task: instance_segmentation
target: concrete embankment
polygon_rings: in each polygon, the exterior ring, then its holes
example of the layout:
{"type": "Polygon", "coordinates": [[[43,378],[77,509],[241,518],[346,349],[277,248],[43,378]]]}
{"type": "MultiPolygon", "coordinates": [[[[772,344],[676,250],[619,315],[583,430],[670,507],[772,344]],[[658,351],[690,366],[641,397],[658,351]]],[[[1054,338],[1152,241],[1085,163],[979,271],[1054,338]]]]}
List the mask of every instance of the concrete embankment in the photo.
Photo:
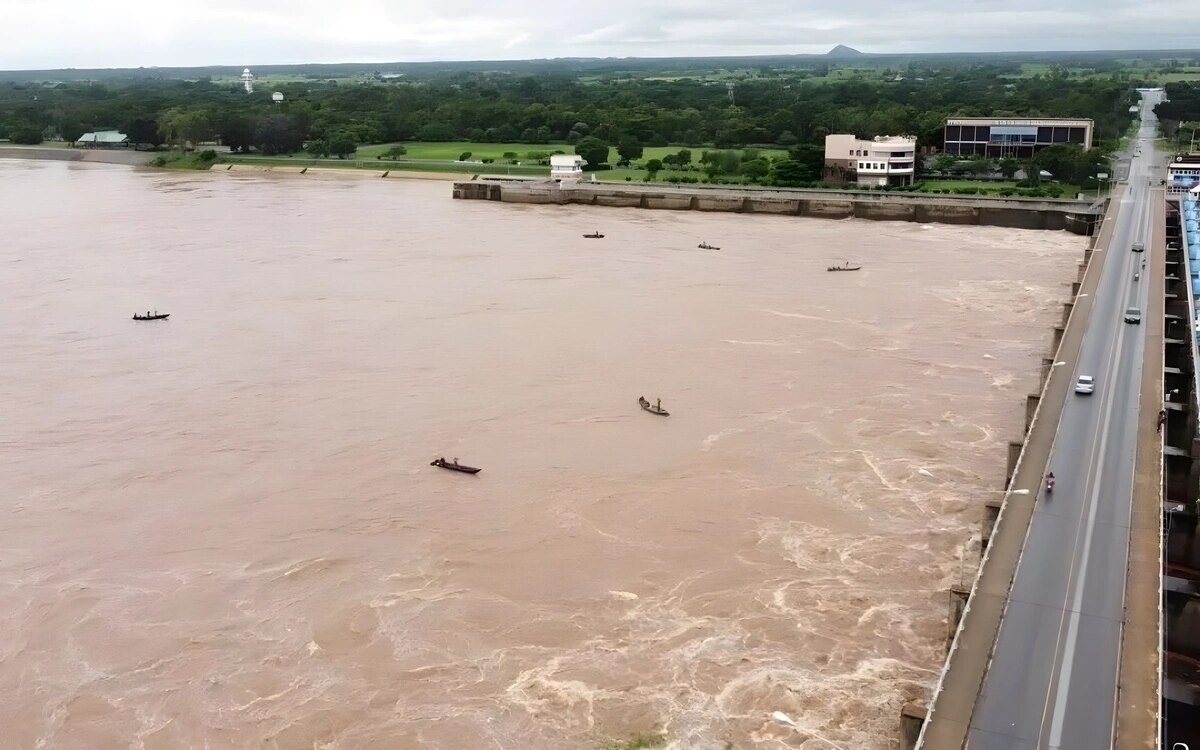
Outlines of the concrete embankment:
{"type": "Polygon", "coordinates": [[[450,181],[462,180],[464,176],[460,173],[429,172],[402,170],[354,169],[356,168],[295,166],[274,164],[232,163],[218,163],[209,170],[215,172],[246,172],[288,174],[320,174],[362,179],[412,179],[450,181]]]}
{"type": "Polygon", "coordinates": [[[21,146],[0,146],[0,158],[87,162],[131,165],[135,166],[145,164],[156,155],[146,152],[127,150],[86,149],[21,146]]]}
{"type": "MultiPolygon", "coordinates": [[[[218,163],[210,169],[214,172],[247,172],[289,174],[324,174],[363,179],[410,179],[452,181],[465,179],[463,173],[429,172],[400,170],[357,169],[353,168],[293,166],[280,164],[218,163]]],[[[127,150],[80,149],[68,148],[9,146],[0,146],[0,158],[106,163],[139,166],[147,164],[158,153],[127,150]]]]}
{"type": "Polygon", "coordinates": [[[1102,207],[1089,201],[985,198],[904,193],[867,193],[827,190],[748,190],[638,186],[615,186],[591,183],[563,186],[546,181],[515,183],[472,182],[456,182],[453,194],[457,199],[474,199],[529,204],[578,204],[613,207],[758,213],[834,219],[857,218],[873,220],[999,226],[1030,229],[1065,230],[1082,235],[1093,235],[1102,216],[1102,207]]]}

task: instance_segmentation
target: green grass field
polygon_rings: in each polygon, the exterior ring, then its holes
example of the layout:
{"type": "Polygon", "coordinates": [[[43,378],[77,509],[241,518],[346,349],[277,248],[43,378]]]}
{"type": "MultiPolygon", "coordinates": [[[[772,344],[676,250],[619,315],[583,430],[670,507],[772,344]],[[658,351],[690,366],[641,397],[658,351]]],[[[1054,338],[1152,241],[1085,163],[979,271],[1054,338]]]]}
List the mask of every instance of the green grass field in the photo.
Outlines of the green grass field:
{"type": "MultiPolygon", "coordinates": [[[[1124,61],[1124,65],[1119,73],[1128,75],[1137,80],[1143,80],[1151,83],[1158,84],[1200,80],[1200,68],[1185,66],[1173,69],[1164,69],[1162,65],[1153,65],[1137,61],[1124,61]]],[[[1036,75],[1049,75],[1055,66],[1039,63],[1022,63],[1020,73],[1001,76],[1010,79],[1030,78],[1036,75]]],[[[1071,77],[1084,79],[1095,78],[1109,78],[1117,71],[1097,71],[1091,68],[1068,67],[1067,70],[1071,77]]]]}
{"type": "Polygon", "coordinates": [[[939,189],[961,187],[978,188],[982,189],[997,190],[1008,188],[1015,188],[1017,181],[995,181],[973,180],[920,180],[930,189],[939,189]]]}
{"type": "MultiPolygon", "coordinates": [[[[925,185],[926,191],[944,189],[954,190],[956,188],[974,188],[987,191],[991,195],[1005,189],[1016,189],[1016,181],[991,181],[969,180],[920,180],[925,185]]],[[[1052,183],[1062,188],[1062,198],[1074,198],[1081,190],[1078,185],[1052,183]]],[[[1096,191],[1089,191],[1092,195],[1096,191]]]]}
{"type": "MultiPolygon", "coordinates": [[[[487,158],[502,159],[505,152],[515,152],[519,161],[528,160],[531,153],[551,153],[558,151],[568,154],[574,154],[574,147],[570,144],[481,143],[469,142],[403,142],[358,146],[354,159],[373,159],[395,145],[403,145],[407,152],[402,159],[430,159],[454,161],[464,152],[470,152],[472,160],[487,158]]],[[[698,160],[704,150],[717,150],[709,146],[666,146],[662,147],[645,147],[642,158],[638,162],[643,164],[647,160],[673,154],[686,147],[693,153],[693,161],[698,160]]],[[[772,158],[785,157],[787,153],[785,149],[759,149],[762,155],[772,158]]],[[[616,147],[610,149],[610,159],[617,159],[616,147]]]]}
{"type": "Polygon", "coordinates": [[[314,158],[302,156],[292,157],[270,157],[234,154],[222,154],[221,163],[238,163],[277,166],[336,168],[345,169],[363,169],[375,171],[408,171],[452,173],[465,175],[476,174],[526,176],[548,175],[548,167],[522,167],[500,164],[456,164],[448,162],[397,162],[371,159],[365,160],[354,158],[344,160],[333,158],[314,158]]]}
{"type": "MultiPolygon", "coordinates": [[[[528,176],[548,176],[550,168],[543,166],[520,166],[497,163],[493,164],[463,163],[436,160],[420,161],[402,161],[363,159],[359,153],[349,159],[275,156],[271,157],[235,154],[222,154],[221,162],[229,163],[265,164],[274,166],[317,167],[352,169],[441,172],[447,173],[528,176]]],[[[585,173],[584,179],[590,179],[594,173],[596,180],[606,182],[626,182],[626,177],[635,182],[644,180],[647,174],[645,168],[623,168],[585,173]]],[[[702,172],[665,170],[658,173],[657,182],[665,182],[670,175],[702,177],[702,172]]]]}
{"type": "Polygon", "coordinates": [[[403,145],[407,151],[403,159],[428,159],[454,161],[464,152],[471,152],[471,159],[492,158],[500,160],[505,152],[517,152],[519,160],[527,160],[530,152],[540,152],[551,153],[557,149],[567,153],[573,153],[573,148],[567,144],[542,145],[537,144],[503,143],[437,142],[403,142],[366,145],[359,146],[354,158],[360,159],[373,158],[396,145],[403,145]]]}
{"type": "MultiPolygon", "coordinates": [[[[366,75],[317,77],[295,74],[267,74],[260,76],[256,75],[254,82],[258,90],[275,85],[294,83],[310,83],[315,81],[323,83],[332,80],[340,84],[363,83],[375,80],[371,77],[366,75]]],[[[228,76],[216,76],[211,79],[215,84],[242,84],[242,79],[237,74],[228,76]]]]}
{"type": "MultiPolygon", "coordinates": [[[[368,168],[384,168],[490,174],[548,175],[549,167],[536,165],[509,165],[501,163],[504,153],[516,153],[518,162],[533,161],[531,154],[575,153],[571,144],[482,143],[453,141],[449,142],[408,142],[364,145],[359,147],[350,161],[375,162],[362,165],[368,168]],[[403,145],[407,152],[397,160],[376,160],[376,156],[397,145],[403,145]],[[476,163],[460,164],[455,162],[463,152],[470,152],[472,163],[484,158],[494,158],[497,163],[486,165],[476,163]]],[[[644,148],[643,155],[632,167],[598,171],[594,173],[597,181],[612,182],[640,181],[646,178],[645,162],[651,159],[659,159],[685,148],[691,150],[694,164],[705,150],[716,150],[712,147],[665,146],[644,148]]],[[[677,171],[665,170],[659,172],[657,180],[662,183],[671,175],[701,176],[697,171],[677,171]]],[[[762,155],[771,158],[787,157],[786,149],[758,149],[762,155]]],[[[614,147],[610,152],[610,160],[618,158],[614,147]]]]}

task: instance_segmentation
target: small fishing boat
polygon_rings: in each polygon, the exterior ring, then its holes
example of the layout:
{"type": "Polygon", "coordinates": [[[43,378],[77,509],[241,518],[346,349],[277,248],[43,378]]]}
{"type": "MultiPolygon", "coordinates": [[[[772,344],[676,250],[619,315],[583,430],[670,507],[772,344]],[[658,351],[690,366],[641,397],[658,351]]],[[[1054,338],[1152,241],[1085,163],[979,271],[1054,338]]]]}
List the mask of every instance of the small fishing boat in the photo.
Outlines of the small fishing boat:
{"type": "Polygon", "coordinates": [[[661,408],[661,399],[659,399],[657,404],[652,404],[644,397],[639,397],[639,405],[646,411],[659,416],[670,416],[669,412],[661,408]]]}
{"type": "Polygon", "coordinates": [[[583,238],[604,238],[605,236],[604,234],[597,231],[597,232],[583,234],[583,238]]]}
{"type": "Polygon", "coordinates": [[[470,474],[478,474],[482,469],[459,464],[457,457],[452,461],[448,461],[442,457],[437,458],[430,465],[453,471],[470,474]]]}
{"type": "Polygon", "coordinates": [[[720,248],[709,244],[706,242],[702,242],[698,245],[699,249],[714,250],[720,250],[720,248]]]}
{"type": "Polygon", "coordinates": [[[152,314],[148,313],[141,315],[136,313],[133,315],[133,319],[142,321],[151,320],[161,320],[169,318],[170,313],[160,314],[156,311],[152,314]]]}
{"type": "Polygon", "coordinates": [[[827,272],[856,271],[861,270],[862,266],[851,266],[847,263],[844,262],[841,266],[831,266],[827,267],[827,272]]]}

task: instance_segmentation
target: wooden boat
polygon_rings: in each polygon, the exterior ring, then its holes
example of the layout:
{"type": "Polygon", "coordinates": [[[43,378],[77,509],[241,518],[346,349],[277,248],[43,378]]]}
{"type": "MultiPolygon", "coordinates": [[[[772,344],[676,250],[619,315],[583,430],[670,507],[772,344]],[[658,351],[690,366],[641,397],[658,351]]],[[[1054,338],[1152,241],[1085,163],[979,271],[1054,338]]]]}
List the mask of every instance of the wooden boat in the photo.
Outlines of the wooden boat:
{"type": "Polygon", "coordinates": [[[430,465],[453,471],[470,474],[478,474],[482,469],[459,464],[456,458],[452,461],[447,461],[442,457],[437,458],[430,465]]]}
{"type": "Polygon", "coordinates": [[[156,312],[153,314],[140,315],[135,313],[133,317],[134,320],[160,320],[167,319],[170,315],[169,313],[163,314],[159,314],[156,312]]]}
{"type": "Polygon", "coordinates": [[[827,272],[852,271],[856,271],[861,270],[862,266],[851,266],[847,263],[843,263],[842,265],[838,266],[831,266],[827,267],[827,272]]]}
{"type": "Polygon", "coordinates": [[[595,232],[593,233],[587,233],[583,234],[583,238],[604,238],[605,236],[603,233],[595,232]]]}
{"type": "Polygon", "coordinates": [[[669,412],[661,408],[661,405],[652,404],[643,397],[639,397],[639,405],[646,411],[653,414],[661,416],[670,416],[669,412]]]}
{"type": "Polygon", "coordinates": [[[702,242],[698,245],[699,249],[714,250],[720,250],[720,248],[709,244],[706,242],[702,242]]]}

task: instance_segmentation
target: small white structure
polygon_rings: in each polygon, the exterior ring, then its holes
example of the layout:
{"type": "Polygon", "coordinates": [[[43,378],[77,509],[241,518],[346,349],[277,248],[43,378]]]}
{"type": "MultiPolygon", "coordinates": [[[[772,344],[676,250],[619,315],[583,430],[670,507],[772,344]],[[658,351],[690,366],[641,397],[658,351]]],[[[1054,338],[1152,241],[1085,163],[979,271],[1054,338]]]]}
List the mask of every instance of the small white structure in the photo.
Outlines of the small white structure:
{"type": "Polygon", "coordinates": [[[915,173],[916,138],[911,136],[879,136],[869,140],[861,140],[850,134],[832,134],[825,137],[825,181],[855,183],[862,185],[913,185],[915,173]]]}
{"type": "Polygon", "coordinates": [[[253,93],[255,76],[251,72],[249,68],[245,68],[241,76],[241,79],[247,94],[253,93]]]}
{"type": "Polygon", "coordinates": [[[583,167],[586,162],[580,155],[555,154],[550,157],[551,167],[550,175],[552,180],[558,181],[569,180],[577,180],[582,176],[583,167]]]}
{"type": "Polygon", "coordinates": [[[272,95],[272,100],[275,104],[279,104],[284,101],[284,97],[283,93],[279,91],[275,91],[272,95]]]}
{"type": "Polygon", "coordinates": [[[130,145],[128,137],[124,134],[114,130],[106,130],[84,133],[75,143],[75,147],[90,148],[125,148],[130,145]]]}

